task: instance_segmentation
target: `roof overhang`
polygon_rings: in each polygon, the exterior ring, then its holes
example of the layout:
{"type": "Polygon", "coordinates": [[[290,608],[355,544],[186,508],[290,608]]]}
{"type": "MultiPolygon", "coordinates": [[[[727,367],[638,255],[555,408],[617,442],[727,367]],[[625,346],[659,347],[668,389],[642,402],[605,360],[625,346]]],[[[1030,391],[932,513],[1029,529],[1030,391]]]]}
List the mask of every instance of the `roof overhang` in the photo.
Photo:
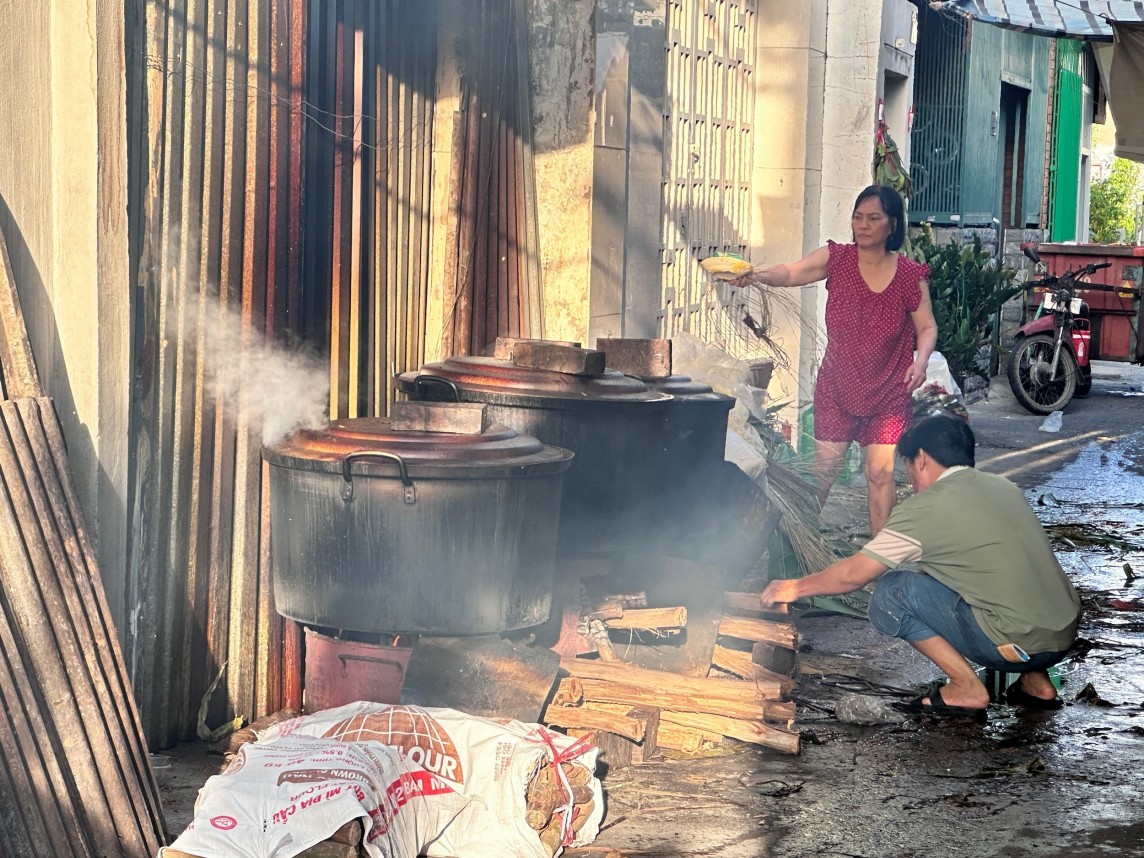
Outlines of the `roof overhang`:
{"type": "Polygon", "coordinates": [[[1044,36],[1080,39],[1101,42],[1113,42],[1115,24],[1144,24],[1144,3],[1133,0],[997,0],[931,0],[928,5],[934,10],[952,12],[990,24],[1044,36]]]}
{"type": "Polygon", "coordinates": [[[1103,87],[1116,125],[1115,155],[1144,163],[1144,3],[1127,0],[1107,0],[1100,2],[1083,0],[930,0],[929,7],[937,11],[957,14],[997,26],[1049,37],[1079,39],[1092,42],[1103,87]]]}

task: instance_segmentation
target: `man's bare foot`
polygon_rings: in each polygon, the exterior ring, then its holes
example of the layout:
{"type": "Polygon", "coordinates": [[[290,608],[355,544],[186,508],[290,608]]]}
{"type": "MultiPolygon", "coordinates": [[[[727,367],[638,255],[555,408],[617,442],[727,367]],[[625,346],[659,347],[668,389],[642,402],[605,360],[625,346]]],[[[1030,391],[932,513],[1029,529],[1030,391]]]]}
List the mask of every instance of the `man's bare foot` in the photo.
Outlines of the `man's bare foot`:
{"type": "MultiPolygon", "coordinates": [[[[951,681],[941,687],[941,697],[946,706],[983,710],[987,708],[990,701],[988,692],[984,685],[979,681],[972,683],[955,683],[951,681]]],[[[927,705],[933,702],[926,696],[922,700],[923,704],[927,705]]]]}
{"type": "Polygon", "coordinates": [[[1057,699],[1057,691],[1051,680],[1047,671],[1028,671],[1020,674],[1018,686],[1026,695],[1047,701],[1051,701],[1057,699]]]}

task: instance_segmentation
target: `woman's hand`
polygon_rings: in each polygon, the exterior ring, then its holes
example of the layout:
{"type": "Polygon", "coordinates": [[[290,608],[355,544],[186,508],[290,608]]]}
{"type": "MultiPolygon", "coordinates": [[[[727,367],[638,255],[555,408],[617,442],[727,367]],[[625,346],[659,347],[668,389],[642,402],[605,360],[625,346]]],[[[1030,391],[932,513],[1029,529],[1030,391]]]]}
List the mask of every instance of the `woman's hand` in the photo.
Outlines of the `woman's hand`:
{"type": "Polygon", "coordinates": [[[927,374],[928,359],[924,363],[919,360],[914,361],[906,372],[904,380],[907,388],[907,392],[911,394],[921,386],[925,381],[927,374]]]}
{"type": "Polygon", "coordinates": [[[761,605],[765,607],[779,603],[791,603],[797,601],[799,597],[798,590],[798,579],[781,579],[770,582],[760,596],[761,605]]]}

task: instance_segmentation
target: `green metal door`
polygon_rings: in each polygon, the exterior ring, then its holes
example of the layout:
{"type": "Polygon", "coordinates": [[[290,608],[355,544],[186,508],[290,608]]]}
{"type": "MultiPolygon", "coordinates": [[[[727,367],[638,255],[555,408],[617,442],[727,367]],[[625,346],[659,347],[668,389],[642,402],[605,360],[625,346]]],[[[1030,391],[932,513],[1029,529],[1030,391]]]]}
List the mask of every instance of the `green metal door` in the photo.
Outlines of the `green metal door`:
{"type": "Polygon", "coordinates": [[[1077,236],[1077,209],[1080,168],[1081,128],[1083,104],[1083,79],[1079,71],[1082,50],[1080,44],[1061,40],[1058,44],[1058,57],[1054,105],[1050,176],[1050,240],[1055,242],[1076,240],[1077,236]]]}

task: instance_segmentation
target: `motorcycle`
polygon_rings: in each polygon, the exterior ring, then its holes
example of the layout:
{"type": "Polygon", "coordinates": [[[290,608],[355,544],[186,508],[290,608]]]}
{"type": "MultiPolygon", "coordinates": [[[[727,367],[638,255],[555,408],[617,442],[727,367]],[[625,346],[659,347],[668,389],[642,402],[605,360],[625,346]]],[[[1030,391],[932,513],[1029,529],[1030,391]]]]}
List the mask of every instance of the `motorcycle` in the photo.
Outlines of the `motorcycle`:
{"type": "MultiPolygon", "coordinates": [[[[1076,294],[1080,290],[1106,291],[1121,294],[1137,294],[1139,290],[1077,281],[1111,265],[1111,262],[1089,264],[1057,276],[1049,275],[1026,284],[1025,290],[1047,287],[1038,316],[1017,330],[1007,369],[1009,383],[1018,402],[1029,412],[1044,415],[1063,410],[1074,396],[1083,397],[1090,393],[1092,383],[1090,359],[1091,331],[1087,304],[1076,294]]],[[[1040,257],[1034,247],[1027,245],[1022,248],[1025,255],[1036,264],[1040,264],[1040,257]]]]}

